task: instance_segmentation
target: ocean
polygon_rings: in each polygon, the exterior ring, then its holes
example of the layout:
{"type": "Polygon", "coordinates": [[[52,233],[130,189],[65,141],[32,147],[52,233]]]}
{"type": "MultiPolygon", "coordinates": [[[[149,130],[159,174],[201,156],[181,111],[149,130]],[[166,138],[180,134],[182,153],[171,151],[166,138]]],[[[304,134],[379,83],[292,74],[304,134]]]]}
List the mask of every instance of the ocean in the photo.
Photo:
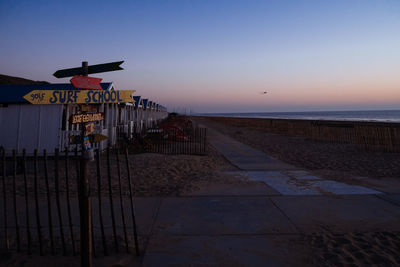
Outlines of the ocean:
{"type": "Polygon", "coordinates": [[[320,120],[329,120],[352,121],[366,121],[389,122],[400,122],[400,110],[369,110],[365,111],[324,111],[302,112],[266,112],[244,113],[216,113],[198,114],[204,116],[212,116],[235,117],[258,118],[267,118],[290,119],[320,120]]]}

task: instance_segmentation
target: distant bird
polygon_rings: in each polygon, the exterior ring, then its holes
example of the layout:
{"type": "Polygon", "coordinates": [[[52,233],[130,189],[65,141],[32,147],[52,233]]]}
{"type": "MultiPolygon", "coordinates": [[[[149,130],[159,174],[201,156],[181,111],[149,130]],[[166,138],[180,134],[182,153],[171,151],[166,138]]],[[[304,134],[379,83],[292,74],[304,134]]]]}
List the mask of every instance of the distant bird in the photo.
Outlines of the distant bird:
{"type": "Polygon", "coordinates": [[[262,92],[258,92],[261,94],[267,94],[267,91],[265,90],[262,92]]]}

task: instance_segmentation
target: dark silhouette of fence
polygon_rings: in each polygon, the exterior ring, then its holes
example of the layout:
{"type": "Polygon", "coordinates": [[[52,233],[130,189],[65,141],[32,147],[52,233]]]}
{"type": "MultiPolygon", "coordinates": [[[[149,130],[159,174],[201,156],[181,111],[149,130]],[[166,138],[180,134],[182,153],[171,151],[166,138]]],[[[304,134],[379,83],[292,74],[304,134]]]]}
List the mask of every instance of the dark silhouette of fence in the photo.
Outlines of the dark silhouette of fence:
{"type": "MultiPolygon", "coordinates": [[[[28,157],[25,150],[18,154],[14,149],[11,156],[6,156],[4,150],[1,151],[1,176],[2,196],[0,200],[0,248],[10,251],[25,252],[29,254],[36,253],[43,255],[49,254],[76,255],[80,252],[79,241],[80,234],[78,194],[79,164],[80,156],[77,150],[73,153],[66,151],[60,153],[57,148],[50,158],[46,150],[39,152],[35,150],[32,156],[28,157]]],[[[95,160],[89,164],[92,217],[93,249],[94,255],[109,255],[112,251],[119,252],[121,247],[125,252],[130,253],[133,247],[138,256],[139,247],[137,234],[133,199],[134,195],[128,152],[120,154],[117,150],[108,149],[104,158],[97,150],[95,160]]]]}
{"type": "Polygon", "coordinates": [[[205,155],[207,152],[207,128],[188,128],[190,129],[172,128],[174,129],[164,130],[160,129],[150,130],[147,132],[145,148],[146,152],[158,153],[165,154],[176,154],[199,155],[205,155]]]}
{"type": "Polygon", "coordinates": [[[275,119],[247,118],[219,117],[205,117],[205,118],[219,122],[241,127],[246,127],[268,132],[289,135],[301,136],[315,140],[334,143],[345,143],[354,144],[364,149],[368,150],[392,152],[400,152],[400,128],[398,123],[370,122],[340,121],[327,121],[321,120],[317,121],[309,120],[275,119]]]}

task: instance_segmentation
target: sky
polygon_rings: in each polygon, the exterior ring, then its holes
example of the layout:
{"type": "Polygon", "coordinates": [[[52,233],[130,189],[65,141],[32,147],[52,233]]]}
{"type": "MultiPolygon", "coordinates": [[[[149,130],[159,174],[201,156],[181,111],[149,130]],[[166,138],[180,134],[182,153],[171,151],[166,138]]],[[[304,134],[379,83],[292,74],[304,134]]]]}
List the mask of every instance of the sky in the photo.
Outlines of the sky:
{"type": "Polygon", "coordinates": [[[347,110],[400,109],[400,0],[381,1],[355,0],[315,1],[311,0],[241,1],[230,0],[154,1],[39,1],[0,0],[0,73],[8,75],[59,83],[69,82],[69,78],[58,79],[52,76],[55,70],[80,66],[82,61],[88,61],[89,65],[124,60],[122,66],[125,70],[91,75],[114,83],[117,90],[135,90],[137,94],[166,106],[171,110],[184,110],[192,112],[258,112],[347,110]]]}

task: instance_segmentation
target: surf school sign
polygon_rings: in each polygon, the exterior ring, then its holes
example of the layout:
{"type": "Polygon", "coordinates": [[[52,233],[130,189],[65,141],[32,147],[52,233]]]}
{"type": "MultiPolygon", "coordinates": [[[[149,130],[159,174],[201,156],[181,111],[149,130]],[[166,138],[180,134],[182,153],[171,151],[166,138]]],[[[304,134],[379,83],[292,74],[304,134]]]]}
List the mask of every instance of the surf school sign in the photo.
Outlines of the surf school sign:
{"type": "Polygon", "coordinates": [[[136,90],[119,90],[121,91],[113,90],[34,90],[22,97],[32,104],[92,104],[111,103],[128,102],[133,103],[134,101],[131,96],[136,90]]]}

